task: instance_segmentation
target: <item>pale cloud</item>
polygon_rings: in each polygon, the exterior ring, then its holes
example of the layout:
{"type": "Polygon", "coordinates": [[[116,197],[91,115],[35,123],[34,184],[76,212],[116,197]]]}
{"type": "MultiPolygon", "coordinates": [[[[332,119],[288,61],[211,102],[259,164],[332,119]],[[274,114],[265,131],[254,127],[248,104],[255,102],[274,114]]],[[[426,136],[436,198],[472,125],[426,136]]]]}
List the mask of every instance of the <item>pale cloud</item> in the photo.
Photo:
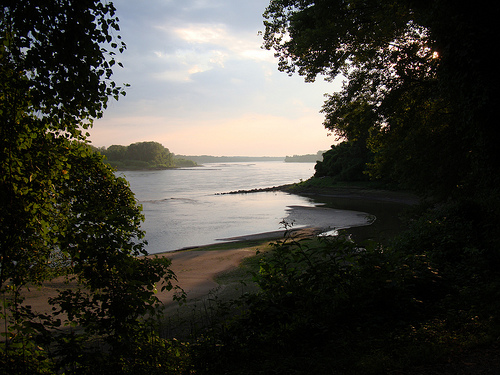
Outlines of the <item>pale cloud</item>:
{"type": "Polygon", "coordinates": [[[120,58],[126,68],[116,70],[115,81],[130,83],[126,97],[117,102],[111,102],[102,119],[96,120],[90,138],[96,146],[124,145],[142,141],[156,141],[178,154],[249,155],[281,156],[304,153],[312,153],[329,148],[334,139],[327,136],[327,132],[322,125],[323,117],[319,112],[324,99],[323,94],[335,91],[341,86],[320,81],[314,84],[305,84],[300,76],[290,77],[278,71],[273,52],[261,49],[262,37],[257,34],[263,30],[262,14],[270,0],[115,0],[123,38],[129,48],[120,58]]]}
{"type": "Polygon", "coordinates": [[[224,68],[227,61],[231,59],[258,59],[262,60],[262,53],[259,49],[257,43],[253,43],[239,38],[231,34],[225,25],[217,24],[192,24],[182,28],[162,26],[156,26],[155,28],[160,31],[169,35],[175,35],[181,42],[177,43],[190,48],[177,49],[171,53],[167,53],[160,51],[154,51],[154,54],[158,60],[170,66],[168,68],[154,74],[155,78],[180,82],[186,82],[190,81],[193,74],[205,72],[217,67],[224,68]]]}
{"type": "Polygon", "coordinates": [[[159,51],[155,51],[154,54],[158,60],[168,67],[168,68],[158,72],[152,73],[154,78],[159,80],[181,82],[187,82],[191,81],[191,76],[194,74],[205,72],[217,67],[224,68],[224,62],[227,56],[223,51],[215,50],[208,51],[204,53],[198,53],[192,50],[178,50],[173,54],[166,54],[159,51]]]}
{"type": "Polygon", "coordinates": [[[228,55],[245,59],[274,61],[274,57],[272,52],[262,49],[261,46],[262,40],[258,37],[257,32],[238,32],[229,28],[228,25],[218,24],[191,24],[183,27],[161,26],[154,27],[169,35],[175,35],[184,42],[201,48],[210,48],[217,51],[215,47],[225,51],[224,55],[227,59],[228,55]]]}
{"type": "Polygon", "coordinates": [[[221,41],[228,39],[227,35],[228,33],[226,27],[223,25],[218,24],[214,25],[195,24],[185,28],[178,28],[173,30],[176,35],[181,39],[188,43],[201,44],[221,44],[221,41]]]}
{"type": "Polygon", "coordinates": [[[259,61],[274,62],[275,62],[275,60],[273,52],[262,49],[249,49],[241,52],[240,55],[251,60],[259,61]]]}

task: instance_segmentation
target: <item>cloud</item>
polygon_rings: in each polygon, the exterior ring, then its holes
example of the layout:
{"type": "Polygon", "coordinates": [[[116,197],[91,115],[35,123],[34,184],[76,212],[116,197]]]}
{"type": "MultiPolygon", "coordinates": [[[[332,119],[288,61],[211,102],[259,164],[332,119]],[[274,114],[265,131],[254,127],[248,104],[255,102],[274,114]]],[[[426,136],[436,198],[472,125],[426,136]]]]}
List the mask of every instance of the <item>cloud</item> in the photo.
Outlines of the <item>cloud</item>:
{"type": "Polygon", "coordinates": [[[192,80],[192,75],[210,70],[216,67],[224,68],[224,62],[227,56],[223,51],[217,50],[213,50],[203,53],[192,50],[185,49],[176,51],[172,54],[165,54],[159,51],[154,52],[156,56],[161,62],[157,64],[164,66],[164,70],[160,71],[161,67],[159,66],[157,72],[152,73],[153,78],[165,81],[184,82],[188,82],[192,80]]]}
{"type": "Polygon", "coordinates": [[[274,64],[273,54],[260,48],[260,41],[257,36],[246,32],[238,32],[229,29],[228,25],[201,23],[199,24],[188,24],[181,27],[167,25],[155,26],[154,28],[167,36],[172,41],[174,46],[180,46],[169,51],[154,51],[157,61],[157,66],[164,64],[163,70],[154,74],[155,78],[168,81],[187,82],[191,80],[193,74],[204,72],[216,68],[225,68],[227,62],[233,60],[244,60],[270,63],[274,64]]]}
{"type": "Polygon", "coordinates": [[[139,141],[154,140],[161,142],[175,153],[211,153],[215,155],[257,155],[265,153],[272,155],[298,154],[302,148],[307,153],[313,153],[328,146],[331,141],[322,125],[321,107],[324,93],[334,91],[336,86],[319,81],[313,85],[304,83],[301,77],[291,77],[279,72],[272,52],[261,49],[262,39],[257,32],[263,29],[262,14],[269,0],[115,0],[123,38],[129,48],[120,58],[126,68],[117,70],[114,78],[117,83],[130,83],[126,97],[110,104],[102,119],[96,121],[91,137],[95,145],[128,144],[139,141]]]}
{"type": "Polygon", "coordinates": [[[225,44],[224,40],[228,38],[227,36],[228,34],[225,25],[219,24],[212,25],[210,24],[192,24],[187,27],[174,29],[175,34],[181,39],[186,42],[192,44],[212,44],[216,45],[221,44],[225,44]]]}

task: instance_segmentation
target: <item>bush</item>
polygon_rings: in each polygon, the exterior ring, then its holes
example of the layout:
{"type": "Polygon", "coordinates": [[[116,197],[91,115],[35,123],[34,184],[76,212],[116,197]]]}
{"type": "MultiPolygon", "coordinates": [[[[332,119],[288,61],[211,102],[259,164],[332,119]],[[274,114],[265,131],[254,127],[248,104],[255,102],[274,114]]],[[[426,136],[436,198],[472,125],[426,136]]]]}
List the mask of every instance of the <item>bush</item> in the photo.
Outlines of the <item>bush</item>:
{"type": "Polygon", "coordinates": [[[331,177],[336,181],[367,181],[369,178],[367,174],[367,163],[371,162],[372,156],[370,152],[366,149],[366,145],[360,142],[349,142],[345,141],[337,145],[333,145],[328,151],[323,154],[323,161],[318,161],[315,167],[315,177],[331,177]]]}
{"type": "Polygon", "coordinates": [[[427,258],[432,267],[439,269],[442,284],[446,286],[448,295],[447,304],[448,308],[469,310],[478,307],[490,309],[495,309],[497,304],[491,301],[500,301],[500,278],[497,271],[500,266],[500,257],[498,233],[495,229],[498,224],[497,213],[494,202],[487,204],[469,201],[465,199],[446,203],[427,209],[423,213],[418,211],[418,216],[412,221],[410,229],[394,240],[393,245],[396,250],[408,254],[418,254],[427,258]]]}
{"type": "Polygon", "coordinates": [[[248,296],[243,300],[248,307],[247,314],[228,325],[224,329],[203,342],[198,359],[208,368],[207,373],[223,372],[239,374],[264,372],[272,368],[274,374],[307,373],[324,373],[331,367],[339,370],[354,369],[358,366],[371,366],[378,357],[374,352],[394,346],[396,332],[411,326],[430,313],[428,293],[433,289],[438,277],[425,258],[397,253],[374,244],[361,248],[345,238],[319,238],[311,240],[298,240],[287,238],[276,243],[272,252],[261,254],[260,269],[254,276],[262,291],[256,294],[248,296]],[[212,346],[217,342],[217,361],[208,361],[216,355],[206,347],[212,346]],[[240,363],[250,363],[243,372],[240,363]]]}

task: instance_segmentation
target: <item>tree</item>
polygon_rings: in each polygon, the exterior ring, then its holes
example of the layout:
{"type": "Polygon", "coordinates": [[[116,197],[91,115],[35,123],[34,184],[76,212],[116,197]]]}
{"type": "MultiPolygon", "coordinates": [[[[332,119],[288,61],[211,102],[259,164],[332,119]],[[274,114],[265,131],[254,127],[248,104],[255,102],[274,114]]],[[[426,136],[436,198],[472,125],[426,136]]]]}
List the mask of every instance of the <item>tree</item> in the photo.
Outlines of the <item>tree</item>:
{"type": "Polygon", "coordinates": [[[365,144],[353,141],[346,141],[336,145],[332,145],[331,149],[327,151],[323,154],[323,160],[316,163],[314,177],[323,177],[328,176],[339,182],[352,181],[366,181],[368,178],[366,174],[367,165],[371,160],[371,155],[366,148],[365,144]]]}
{"type": "Polygon", "coordinates": [[[366,137],[367,146],[375,153],[375,161],[371,166],[372,177],[391,177],[406,185],[434,195],[446,196],[460,189],[477,189],[478,179],[487,190],[498,182],[498,174],[494,173],[500,154],[494,144],[494,92],[497,82],[491,78],[491,60],[487,53],[494,44],[493,17],[498,7],[484,1],[479,4],[462,3],[458,6],[450,1],[378,0],[374,1],[358,0],[309,0],[303,1],[273,0],[265,11],[265,47],[276,51],[280,69],[290,74],[297,72],[311,82],[320,74],[331,80],[341,74],[347,78],[342,91],[329,96],[323,108],[326,127],[349,140],[366,137]]]}
{"type": "Polygon", "coordinates": [[[85,145],[88,134],[85,130],[91,127],[94,119],[101,117],[110,97],[117,99],[124,91],[111,79],[116,53],[124,50],[125,44],[120,40],[118,22],[113,4],[106,1],[91,0],[73,1],[14,0],[3,2],[0,20],[0,291],[13,313],[3,313],[2,317],[12,322],[5,346],[1,349],[2,358],[16,348],[15,340],[21,340],[25,351],[30,335],[46,331],[46,326],[35,324],[33,319],[39,316],[21,303],[20,291],[28,285],[37,285],[59,273],[72,274],[80,286],[77,292],[64,291],[52,302],[60,304],[56,311],[68,313],[68,322],[81,325],[88,332],[95,332],[117,338],[146,312],[152,313],[158,301],[154,297],[153,284],[163,279],[167,288],[172,288],[173,274],[168,271],[168,262],[136,257],[145,254],[142,230],[138,227],[142,216],[126,181],[115,177],[99,156],[85,145]]]}
{"type": "Polygon", "coordinates": [[[121,161],[125,159],[126,158],[127,146],[117,145],[112,145],[106,149],[102,152],[106,157],[108,159],[114,161],[121,161]]]}
{"type": "Polygon", "coordinates": [[[117,168],[161,168],[168,168],[176,166],[173,156],[167,148],[157,142],[149,141],[151,142],[139,142],[128,145],[130,146],[113,145],[106,149],[102,152],[113,166],[117,168]]]}
{"type": "Polygon", "coordinates": [[[168,149],[163,146],[157,142],[149,141],[151,142],[140,142],[131,144],[127,148],[127,159],[134,160],[138,160],[158,165],[172,166],[172,157],[168,149]]]}
{"type": "Polygon", "coordinates": [[[146,314],[154,315],[159,305],[159,301],[155,295],[155,284],[165,282],[164,288],[172,289],[175,276],[168,268],[170,261],[166,259],[144,257],[147,253],[141,240],[145,236],[140,226],[143,217],[126,180],[115,177],[111,168],[102,162],[102,157],[89,149],[83,149],[80,154],[72,156],[71,163],[74,171],[60,188],[60,207],[64,208],[65,226],[59,232],[57,242],[59,251],[71,264],[68,271],[85,289],[75,291],[68,290],[56,300],[60,305],[60,311],[74,315],[73,321],[92,331],[121,340],[133,333],[137,327],[137,319],[146,314]]]}

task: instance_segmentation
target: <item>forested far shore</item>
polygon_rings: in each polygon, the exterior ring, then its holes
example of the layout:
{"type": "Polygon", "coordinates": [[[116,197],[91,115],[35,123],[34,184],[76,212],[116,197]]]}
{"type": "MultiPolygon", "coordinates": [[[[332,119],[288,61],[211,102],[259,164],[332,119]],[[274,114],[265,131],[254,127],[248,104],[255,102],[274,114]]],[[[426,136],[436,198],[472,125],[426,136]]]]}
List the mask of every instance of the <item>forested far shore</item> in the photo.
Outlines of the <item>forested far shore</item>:
{"type": "Polygon", "coordinates": [[[160,143],[153,141],[131,143],[129,146],[119,145],[112,145],[107,148],[103,147],[93,148],[106,157],[105,161],[113,167],[119,170],[161,169],[189,167],[193,167],[201,164],[212,163],[279,161],[290,162],[316,162],[322,160],[324,151],[319,151],[315,154],[296,155],[283,157],[265,156],[223,156],[201,155],[177,155],[171,152],[160,143]]]}
{"type": "Polygon", "coordinates": [[[176,156],[165,147],[158,142],[151,141],[147,142],[139,142],[131,144],[127,146],[119,145],[112,145],[107,148],[98,148],[97,150],[106,157],[105,161],[117,170],[163,169],[187,167],[193,167],[198,165],[195,161],[176,156]]]}
{"type": "Polygon", "coordinates": [[[283,161],[286,162],[310,162],[314,163],[322,160],[324,151],[319,151],[315,154],[310,154],[287,156],[283,157],[263,156],[223,156],[201,155],[176,155],[176,157],[180,158],[194,161],[199,164],[210,163],[239,162],[283,161]]]}
{"type": "Polygon", "coordinates": [[[315,154],[296,155],[290,156],[286,156],[285,158],[285,162],[313,162],[315,163],[323,160],[323,154],[327,151],[319,151],[315,154]]]}
{"type": "Polygon", "coordinates": [[[283,161],[285,157],[255,156],[223,156],[201,155],[176,155],[176,157],[183,159],[191,160],[199,164],[210,163],[233,162],[245,162],[268,161],[283,161]]]}

